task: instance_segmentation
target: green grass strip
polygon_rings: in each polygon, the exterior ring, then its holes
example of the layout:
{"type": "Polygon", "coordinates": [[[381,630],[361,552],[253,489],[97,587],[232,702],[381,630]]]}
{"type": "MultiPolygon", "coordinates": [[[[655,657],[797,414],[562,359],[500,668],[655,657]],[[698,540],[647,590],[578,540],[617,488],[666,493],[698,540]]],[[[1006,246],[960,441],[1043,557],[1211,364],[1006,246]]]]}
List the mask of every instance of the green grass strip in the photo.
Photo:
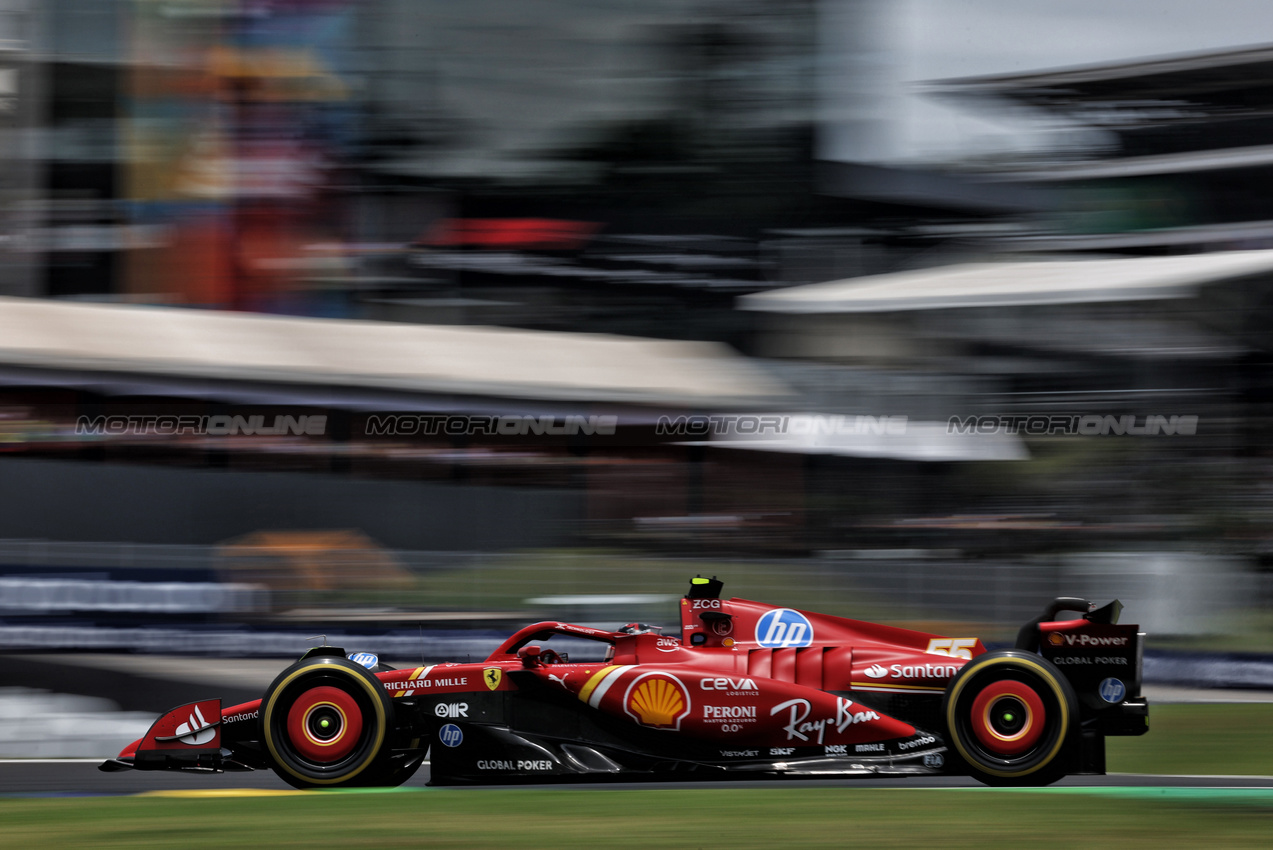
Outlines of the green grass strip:
{"type": "Polygon", "coordinates": [[[986,789],[1003,793],[1022,793],[1070,796],[1097,796],[1114,799],[1154,801],[1173,804],[1212,805],[1236,805],[1259,806],[1273,809],[1273,789],[1255,788],[1168,787],[1132,786],[1115,786],[1111,787],[1062,787],[1007,789],[986,789]]]}
{"type": "Polygon", "coordinates": [[[1144,736],[1107,739],[1107,768],[1109,772],[1175,775],[1273,775],[1273,703],[1231,704],[1180,704],[1158,705],[1150,703],[1150,731],[1144,736]]]}
{"type": "Polygon", "coordinates": [[[472,850],[545,847],[676,848],[938,847],[1071,849],[1080,841],[1161,848],[1268,847],[1273,818],[1266,807],[1221,805],[1224,796],[1166,794],[1155,800],[1128,793],[1007,793],[991,790],[793,788],[602,790],[584,793],[544,789],[469,791],[448,788],[424,794],[319,794],[228,799],[110,798],[0,800],[0,847],[153,847],[208,848],[421,846],[472,850]]]}

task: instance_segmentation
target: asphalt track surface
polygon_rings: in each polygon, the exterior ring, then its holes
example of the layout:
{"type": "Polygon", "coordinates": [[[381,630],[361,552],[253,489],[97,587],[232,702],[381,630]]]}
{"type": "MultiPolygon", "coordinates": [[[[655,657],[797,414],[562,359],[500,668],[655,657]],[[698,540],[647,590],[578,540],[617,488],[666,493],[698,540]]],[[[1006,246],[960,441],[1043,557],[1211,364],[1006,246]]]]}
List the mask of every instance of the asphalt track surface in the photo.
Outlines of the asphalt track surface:
{"type": "MultiPolygon", "coordinates": [[[[269,771],[214,774],[192,774],[146,771],[100,772],[96,761],[66,760],[0,760],[0,796],[23,796],[127,795],[160,791],[228,791],[235,789],[270,791],[292,790],[269,771]]],[[[968,777],[849,777],[837,779],[770,779],[723,782],[644,783],[618,782],[554,785],[564,790],[603,789],[725,787],[782,787],[813,786],[819,787],[930,788],[976,788],[985,786],[968,777]]],[[[1171,776],[1136,774],[1112,774],[1104,776],[1075,776],[1061,780],[1055,787],[1094,788],[1136,787],[1163,788],[1240,788],[1273,789],[1273,776],[1171,776]]],[[[429,780],[427,764],[404,787],[423,788],[429,780]]]]}

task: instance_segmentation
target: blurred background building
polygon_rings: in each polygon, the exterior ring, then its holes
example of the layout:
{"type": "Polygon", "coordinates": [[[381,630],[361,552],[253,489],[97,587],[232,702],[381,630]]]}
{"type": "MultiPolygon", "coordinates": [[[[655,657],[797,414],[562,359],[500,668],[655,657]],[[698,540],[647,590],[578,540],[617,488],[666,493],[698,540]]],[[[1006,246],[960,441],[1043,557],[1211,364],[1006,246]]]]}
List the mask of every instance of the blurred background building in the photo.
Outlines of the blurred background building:
{"type": "Polygon", "coordinates": [[[1012,234],[1001,241],[1007,251],[1075,251],[1132,254],[1163,254],[1269,247],[1273,217],[1263,188],[1271,176],[1268,76],[1273,69],[1273,52],[1266,46],[1027,73],[941,81],[927,85],[928,93],[962,103],[1049,115],[1054,121],[1082,129],[1090,144],[1040,156],[999,157],[963,164],[962,171],[998,182],[1026,185],[1047,196],[1045,224],[1038,231],[1012,234]]]}
{"type": "Polygon", "coordinates": [[[856,0],[792,3],[778,10],[744,0],[626,5],[555,0],[530,4],[314,0],[307,2],[101,0],[15,3],[7,13],[12,140],[10,241],[31,256],[27,282],[7,285],[14,294],[187,304],[296,314],[585,326],[602,323],[701,337],[704,329],[650,319],[647,301],[718,308],[739,291],[888,269],[915,260],[914,243],[941,242],[917,224],[1018,212],[1028,194],[873,166],[891,144],[888,92],[900,86],[888,55],[872,42],[886,30],[881,4],[856,0]],[[534,309],[545,296],[566,294],[588,303],[534,309]],[[535,296],[502,303],[504,287],[535,296]]]}
{"type": "Polygon", "coordinates": [[[1161,646],[1271,646],[1269,360],[1273,217],[1262,185],[1273,164],[1266,82],[1273,51],[1258,47],[934,80],[910,77],[901,32],[906,14],[942,15],[932,4],[852,0],[656,0],[642,4],[569,0],[0,0],[0,650],[20,684],[50,688],[57,662],[13,653],[166,652],[289,655],[320,629],[392,656],[479,650],[510,623],[549,614],[599,622],[666,619],[686,573],[720,572],[732,593],[851,615],[974,628],[1006,638],[1054,594],[1120,595],[1161,646]],[[1031,146],[914,147],[914,97],[1034,133],[1031,146]]]}

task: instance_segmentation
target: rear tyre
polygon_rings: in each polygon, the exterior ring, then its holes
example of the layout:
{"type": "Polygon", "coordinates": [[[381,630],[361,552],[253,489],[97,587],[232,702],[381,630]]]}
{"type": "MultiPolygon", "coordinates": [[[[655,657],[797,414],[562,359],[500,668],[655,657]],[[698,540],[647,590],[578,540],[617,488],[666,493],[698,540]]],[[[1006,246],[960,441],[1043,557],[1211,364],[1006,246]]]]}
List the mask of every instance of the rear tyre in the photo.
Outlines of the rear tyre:
{"type": "Polygon", "coordinates": [[[262,700],[260,716],[261,733],[276,773],[286,782],[299,788],[397,784],[407,777],[394,781],[398,773],[388,762],[390,748],[389,735],[393,728],[393,707],[381,683],[367,669],[337,656],[306,658],[283,671],[268,688],[262,700]]]}
{"type": "Polygon", "coordinates": [[[1079,721],[1077,700],[1067,680],[1050,662],[1036,655],[1018,650],[988,652],[973,659],[950,681],[942,709],[951,745],[975,777],[988,785],[1047,785],[1062,777],[1072,759],[1079,721]]]}

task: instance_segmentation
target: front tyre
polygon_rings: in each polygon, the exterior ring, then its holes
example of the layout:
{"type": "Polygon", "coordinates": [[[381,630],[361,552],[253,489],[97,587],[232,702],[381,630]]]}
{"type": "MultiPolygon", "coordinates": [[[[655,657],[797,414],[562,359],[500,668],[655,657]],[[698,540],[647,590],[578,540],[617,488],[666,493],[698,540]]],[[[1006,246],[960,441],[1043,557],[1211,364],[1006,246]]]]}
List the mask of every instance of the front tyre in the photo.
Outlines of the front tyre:
{"type": "Polygon", "coordinates": [[[1016,649],[984,653],[971,661],[949,682],[942,709],[950,742],[975,777],[989,785],[1048,785],[1063,776],[1074,746],[1079,721],[1077,701],[1069,683],[1053,664],[1036,655],[1016,649]]]}
{"type": "Polygon", "coordinates": [[[390,753],[389,735],[393,727],[393,706],[379,680],[366,669],[343,658],[332,656],[303,659],[280,673],[264,694],[260,715],[261,733],[276,773],[287,783],[300,788],[382,784],[388,779],[387,760],[390,753]]]}

